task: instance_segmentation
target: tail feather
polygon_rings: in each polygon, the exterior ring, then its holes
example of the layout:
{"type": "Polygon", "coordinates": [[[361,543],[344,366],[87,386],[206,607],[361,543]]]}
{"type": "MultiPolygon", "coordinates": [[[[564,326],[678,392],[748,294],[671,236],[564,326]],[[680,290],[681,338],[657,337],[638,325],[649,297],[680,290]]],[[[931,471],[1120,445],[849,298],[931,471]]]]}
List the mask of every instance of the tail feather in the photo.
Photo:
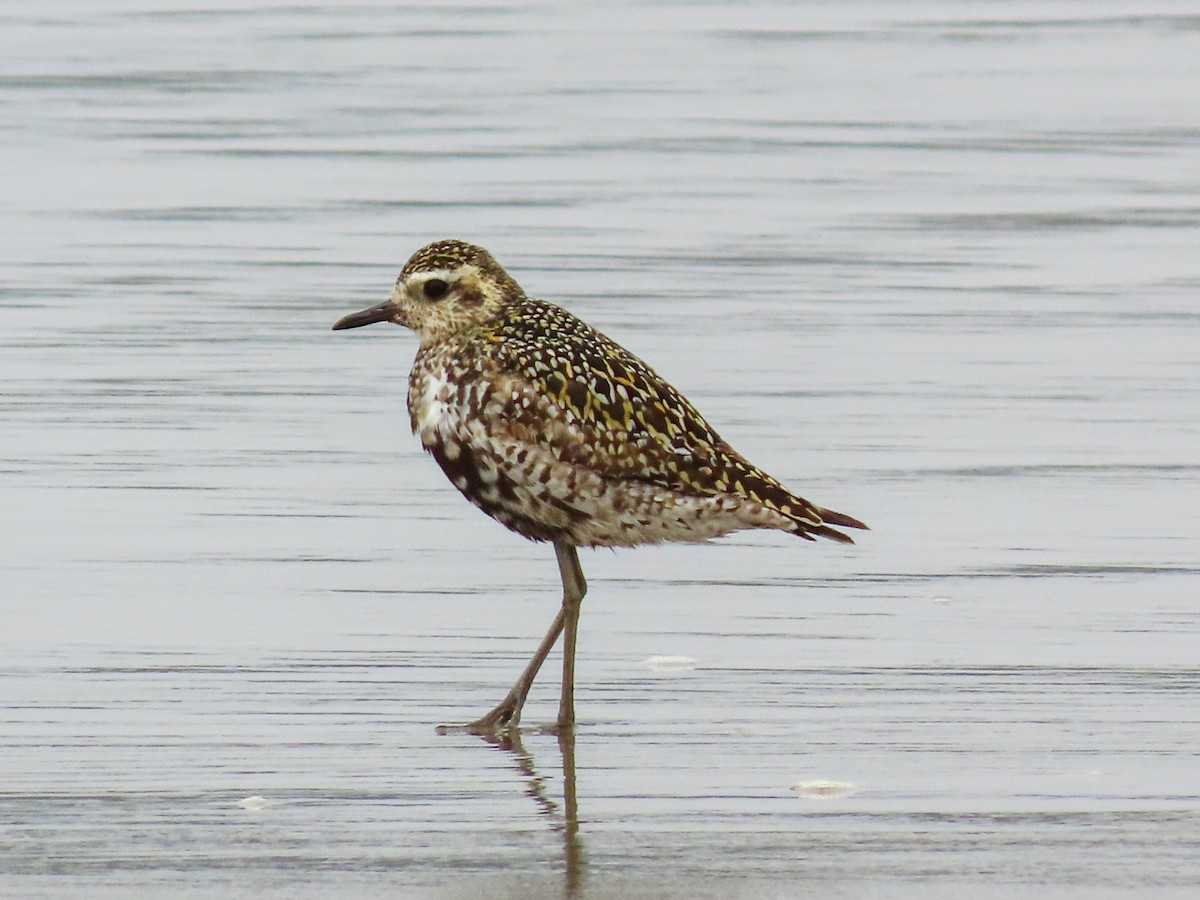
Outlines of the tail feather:
{"type": "Polygon", "coordinates": [[[862,529],[869,528],[864,523],[850,516],[823,508],[813,507],[821,520],[821,524],[815,526],[810,522],[802,520],[797,521],[796,534],[809,540],[814,540],[814,535],[826,538],[840,543],[851,544],[855,543],[853,538],[828,526],[835,525],[843,527],[862,529]]]}
{"type": "Polygon", "coordinates": [[[830,526],[864,529],[869,528],[862,521],[845,514],[819,507],[792,493],[781,483],[734,454],[727,462],[741,469],[736,478],[735,491],[742,496],[758,502],[784,515],[794,523],[793,533],[809,541],[821,537],[842,543],[853,544],[853,539],[830,526]]]}
{"type": "Polygon", "coordinates": [[[818,527],[811,529],[810,533],[841,543],[850,544],[856,543],[850,536],[824,525],[818,527]]]}

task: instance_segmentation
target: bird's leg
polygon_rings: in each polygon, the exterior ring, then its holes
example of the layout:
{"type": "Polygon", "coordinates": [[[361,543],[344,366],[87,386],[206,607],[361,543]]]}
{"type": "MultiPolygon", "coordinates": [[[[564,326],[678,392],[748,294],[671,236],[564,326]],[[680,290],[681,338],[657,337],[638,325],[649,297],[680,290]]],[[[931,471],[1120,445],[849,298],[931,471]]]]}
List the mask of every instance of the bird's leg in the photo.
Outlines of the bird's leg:
{"type": "Polygon", "coordinates": [[[586,590],[586,585],[574,546],[556,542],[555,546],[563,587],[562,605],[541,643],[512,688],[503,700],[484,716],[464,726],[437,726],[439,734],[462,729],[479,735],[518,727],[523,705],[542,664],[559,637],[566,628],[567,637],[564,649],[564,674],[558,728],[570,728],[574,723],[573,704],[573,682],[575,637],[581,601],[586,590]]]}
{"type": "Polygon", "coordinates": [[[556,725],[560,732],[573,728],[575,720],[573,700],[574,671],[577,630],[582,600],[586,593],[587,585],[579,561],[576,546],[555,542],[555,549],[563,586],[562,612],[564,619],[563,671],[559,713],[556,725]]]}
{"type": "Polygon", "coordinates": [[[437,731],[444,734],[456,730],[463,730],[477,734],[489,734],[500,730],[517,728],[524,703],[539,669],[563,630],[565,619],[565,611],[560,609],[542,641],[511,690],[497,706],[480,718],[463,726],[438,726],[437,731]]]}

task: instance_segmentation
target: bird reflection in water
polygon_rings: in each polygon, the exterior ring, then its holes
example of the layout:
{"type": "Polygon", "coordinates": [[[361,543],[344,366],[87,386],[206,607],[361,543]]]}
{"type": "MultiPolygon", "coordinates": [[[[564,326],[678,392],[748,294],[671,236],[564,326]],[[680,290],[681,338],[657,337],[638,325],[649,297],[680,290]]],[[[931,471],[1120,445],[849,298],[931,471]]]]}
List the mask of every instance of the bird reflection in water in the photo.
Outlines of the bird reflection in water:
{"type": "Polygon", "coordinates": [[[514,729],[480,735],[486,742],[509,755],[514,762],[518,771],[527,781],[525,792],[536,804],[540,813],[550,821],[553,829],[561,833],[563,842],[564,884],[563,897],[574,898],[580,895],[585,862],[582,841],[580,837],[576,788],[575,737],[572,730],[559,731],[556,735],[562,759],[562,796],[561,805],[546,791],[547,777],[538,772],[533,756],[522,743],[520,730],[514,729]]]}

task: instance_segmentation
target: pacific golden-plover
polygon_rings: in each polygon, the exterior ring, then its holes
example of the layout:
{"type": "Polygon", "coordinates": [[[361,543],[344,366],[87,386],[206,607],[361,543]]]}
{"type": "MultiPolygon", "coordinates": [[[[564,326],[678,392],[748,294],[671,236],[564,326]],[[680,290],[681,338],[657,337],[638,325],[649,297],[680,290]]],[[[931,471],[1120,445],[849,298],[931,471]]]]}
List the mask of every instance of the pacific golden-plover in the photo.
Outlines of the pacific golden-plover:
{"type": "Polygon", "coordinates": [[[746,528],[775,528],[812,541],[818,536],[850,544],[853,539],[829,526],[866,528],[858,519],[813,505],[743,458],[713,430],[685,397],[638,358],[561,307],[529,297],[485,249],[454,239],[429,244],[408,259],[387,302],[341,318],[333,327],[336,331],[388,320],[416,331],[420,345],[409,377],[408,406],[413,431],[462,495],[508,528],[534,541],[553,542],[563,587],[562,605],[548,632],[509,694],[485,716],[463,727],[481,734],[518,726],[525,698],[544,659],[564,632],[562,689],[556,728],[572,728],[575,643],[580,607],[586,588],[577,547],[626,547],[670,541],[701,541],[746,528]]]}

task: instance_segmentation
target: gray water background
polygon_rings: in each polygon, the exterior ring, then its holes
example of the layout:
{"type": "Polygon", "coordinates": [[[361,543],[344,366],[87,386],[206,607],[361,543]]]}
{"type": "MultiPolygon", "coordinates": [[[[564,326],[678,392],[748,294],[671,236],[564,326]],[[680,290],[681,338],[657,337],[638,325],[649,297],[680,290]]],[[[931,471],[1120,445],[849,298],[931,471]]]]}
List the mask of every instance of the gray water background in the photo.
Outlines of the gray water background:
{"type": "MultiPolygon", "coordinates": [[[[241,4],[43,0],[0,10],[0,894],[5,896],[1194,897],[1200,875],[1200,11],[1187,2],[683,3],[241,4]],[[483,712],[507,690],[559,602],[552,552],[514,537],[461,501],[409,434],[402,395],[416,340],[399,328],[330,333],[337,316],[382,300],[410,252],[444,235],[484,243],[531,294],[560,302],[650,361],[742,452],[808,497],[871,523],[854,549],[748,532],[707,545],[587,552],[574,745],[531,731],[514,747],[433,729],[483,712]]],[[[526,709],[530,723],[554,716],[554,657],[526,709]]]]}

